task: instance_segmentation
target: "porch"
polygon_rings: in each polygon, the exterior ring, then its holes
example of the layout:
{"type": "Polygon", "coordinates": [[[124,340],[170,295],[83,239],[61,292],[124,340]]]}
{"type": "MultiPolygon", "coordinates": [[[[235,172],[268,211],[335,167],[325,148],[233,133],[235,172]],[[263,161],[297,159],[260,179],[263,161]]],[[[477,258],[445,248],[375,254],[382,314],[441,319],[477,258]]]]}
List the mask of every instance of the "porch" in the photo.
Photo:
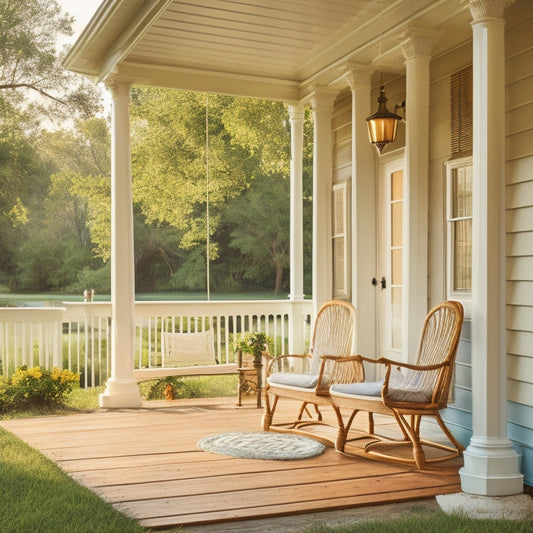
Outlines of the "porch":
{"type": "MultiPolygon", "coordinates": [[[[312,513],[419,500],[461,491],[458,471],[464,461],[459,459],[439,463],[419,472],[409,466],[372,461],[341,454],[329,448],[319,457],[294,461],[272,461],[241,459],[208,453],[197,448],[196,443],[206,435],[228,431],[259,431],[262,412],[251,404],[236,409],[235,398],[143,402],[142,408],[108,410],[62,417],[1,421],[0,426],[10,431],[55,462],[75,479],[147,527],[164,528],[182,524],[187,526],[312,513]]],[[[394,431],[394,420],[382,417],[376,421],[382,431],[394,431]]],[[[278,406],[283,414],[292,407],[288,401],[278,406]]]]}

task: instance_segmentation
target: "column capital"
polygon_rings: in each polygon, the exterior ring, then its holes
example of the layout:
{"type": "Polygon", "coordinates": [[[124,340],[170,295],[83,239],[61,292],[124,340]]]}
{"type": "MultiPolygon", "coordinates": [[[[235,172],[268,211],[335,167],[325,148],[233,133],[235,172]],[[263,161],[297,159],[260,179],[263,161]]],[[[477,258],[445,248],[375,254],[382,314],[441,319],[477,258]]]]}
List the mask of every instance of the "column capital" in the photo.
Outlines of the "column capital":
{"type": "Polygon", "coordinates": [[[436,31],[435,29],[418,26],[410,26],[403,35],[404,40],[402,44],[402,50],[405,60],[421,57],[431,58],[431,50],[434,44],[440,36],[440,32],[436,31]]]}
{"type": "Polygon", "coordinates": [[[515,0],[469,0],[469,7],[474,23],[482,21],[486,19],[503,19],[503,13],[506,7],[513,3],[515,0]]]}
{"type": "Polygon", "coordinates": [[[356,87],[367,86],[371,85],[371,77],[374,71],[375,71],[375,67],[365,64],[351,61],[345,64],[345,78],[352,89],[356,87]]]}
{"type": "Polygon", "coordinates": [[[110,91],[113,99],[129,99],[130,94],[131,82],[120,80],[112,77],[105,80],[105,84],[106,88],[110,91]]]}
{"type": "Polygon", "coordinates": [[[289,114],[291,122],[297,120],[303,120],[305,115],[305,108],[304,104],[292,104],[290,105],[289,106],[289,114]]]}
{"type": "Polygon", "coordinates": [[[319,86],[315,86],[311,95],[310,103],[314,111],[333,111],[334,102],[337,96],[338,92],[336,89],[332,89],[327,87],[319,86]]]}

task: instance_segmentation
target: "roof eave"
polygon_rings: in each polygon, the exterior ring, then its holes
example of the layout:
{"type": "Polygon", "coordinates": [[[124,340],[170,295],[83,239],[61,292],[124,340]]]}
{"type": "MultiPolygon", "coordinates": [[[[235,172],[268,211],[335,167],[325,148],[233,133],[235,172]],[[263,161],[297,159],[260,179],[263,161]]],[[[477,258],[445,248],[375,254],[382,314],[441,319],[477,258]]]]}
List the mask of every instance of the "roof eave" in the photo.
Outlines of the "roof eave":
{"type": "Polygon", "coordinates": [[[154,22],[173,0],[147,0],[141,1],[139,6],[139,0],[104,0],[63,61],[64,68],[83,75],[95,82],[103,81],[108,75],[116,70],[118,64],[125,58],[154,22]],[[97,42],[100,48],[104,43],[106,52],[102,57],[95,59],[93,51],[97,42]],[[126,19],[123,14],[134,12],[134,14],[126,19]],[[112,28],[121,27],[118,33],[112,28]]]}

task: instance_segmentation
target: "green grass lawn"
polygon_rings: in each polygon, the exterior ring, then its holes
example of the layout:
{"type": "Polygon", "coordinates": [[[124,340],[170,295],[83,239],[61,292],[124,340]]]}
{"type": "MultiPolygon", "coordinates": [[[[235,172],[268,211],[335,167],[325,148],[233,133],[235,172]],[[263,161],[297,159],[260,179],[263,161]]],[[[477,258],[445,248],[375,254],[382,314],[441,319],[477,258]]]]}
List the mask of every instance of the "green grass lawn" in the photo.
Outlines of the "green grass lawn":
{"type": "Polygon", "coordinates": [[[478,520],[457,516],[453,516],[440,512],[428,514],[421,513],[416,510],[416,505],[413,505],[413,511],[403,518],[392,520],[386,520],[386,517],[380,517],[375,520],[362,522],[343,526],[331,527],[319,525],[314,525],[306,529],[306,533],[531,533],[533,526],[533,520],[519,522],[502,520],[478,520]]]}
{"type": "MultiPolygon", "coordinates": [[[[27,294],[23,293],[17,294],[6,292],[0,292],[0,307],[11,305],[20,305],[24,304],[29,306],[46,304],[49,305],[58,305],[60,301],[73,302],[83,302],[83,294],[65,294],[45,293],[27,294]]],[[[207,299],[207,294],[204,292],[157,292],[153,293],[138,293],[135,295],[136,301],[203,301],[207,299]]],[[[210,299],[215,301],[226,300],[286,300],[288,295],[286,293],[276,294],[272,292],[252,292],[248,293],[210,293],[210,299]]],[[[111,301],[110,295],[101,294],[96,294],[93,301],[111,301]]]]}
{"type": "Polygon", "coordinates": [[[0,532],[5,533],[29,533],[33,532],[54,533],[95,533],[138,533],[146,531],[133,520],[120,513],[89,490],[75,482],[55,464],[8,432],[0,428],[0,448],[2,452],[0,463],[0,476],[2,491],[0,502],[0,532]]]}

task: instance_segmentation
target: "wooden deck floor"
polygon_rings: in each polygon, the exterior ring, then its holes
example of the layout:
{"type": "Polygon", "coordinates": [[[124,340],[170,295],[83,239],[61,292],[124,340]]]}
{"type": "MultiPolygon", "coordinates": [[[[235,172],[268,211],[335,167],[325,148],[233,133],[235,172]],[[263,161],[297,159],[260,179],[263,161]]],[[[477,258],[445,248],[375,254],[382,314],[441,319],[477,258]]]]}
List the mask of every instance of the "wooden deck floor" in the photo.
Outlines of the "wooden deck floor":
{"type": "Polygon", "coordinates": [[[340,454],[329,448],[320,457],[295,461],[272,461],[241,459],[211,454],[196,448],[196,442],[206,435],[228,431],[260,431],[261,410],[248,406],[236,408],[234,399],[146,402],[142,408],[133,410],[114,410],[60,417],[3,421],[0,425],[10,431],[54,461],[74,478],[144,526],[158,528],[180,525],[193,525],[331,510],[413,500],[461,491],[458,472],[463,460],[458,459],[442,462],[421,472],[409,467],[340,454]]]}

